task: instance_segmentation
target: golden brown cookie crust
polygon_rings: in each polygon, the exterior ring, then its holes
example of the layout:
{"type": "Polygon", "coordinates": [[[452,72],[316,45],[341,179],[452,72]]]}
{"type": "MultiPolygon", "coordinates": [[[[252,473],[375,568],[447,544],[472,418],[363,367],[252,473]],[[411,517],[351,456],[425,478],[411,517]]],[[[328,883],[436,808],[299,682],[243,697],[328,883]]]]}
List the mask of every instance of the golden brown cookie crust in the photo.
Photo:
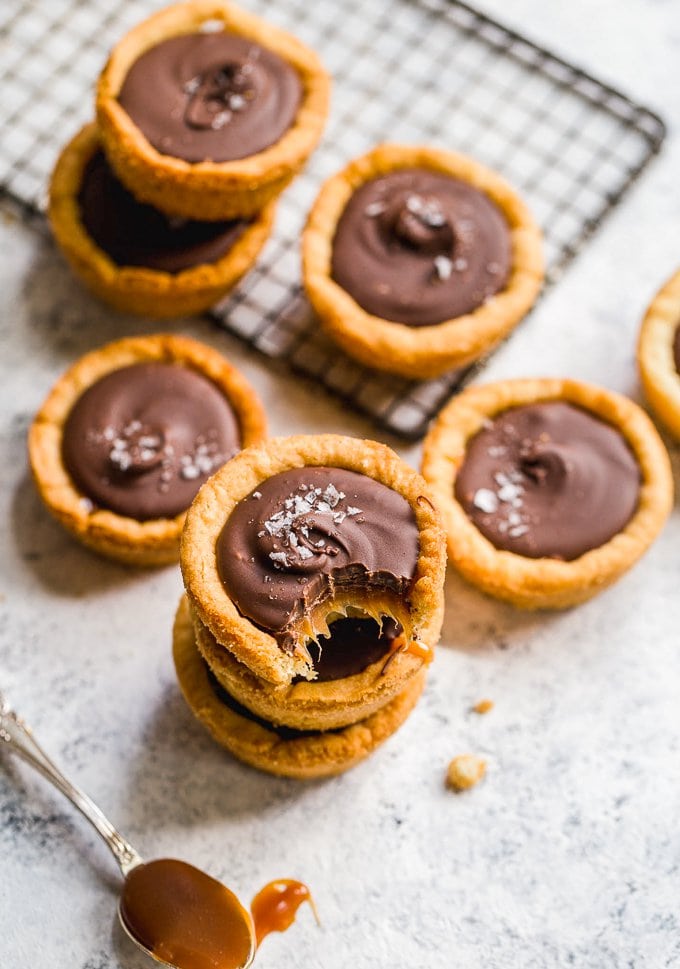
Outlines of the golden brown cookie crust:
{"type": "Polygon", "coordinates": [[[192,0],[165,8],[130,31],[114,48],[98,82],[96,105],[98,122],[109,161],[123,183],[140,199],[169,214],[207,221],[254,215],[282,191],[303,166],[320,138],[328,111],[330,81],[316,54],[291,35],[224,0],[192,0]],[[222,21],[228,31],[244,36],[276,53],[294,67],[302,81],[303,99],[293,124],[275,145],[244,159],[219,163],[208,161],[194,164],[161,153],[154,149],[118,102],[117,98],[130,67],[145,51],[170,37],[199,31],[206,21],[222,21]]]}
{"type": "Polygon", "coordinates": [[[303,276],[307,294],[326,331],[350,355],[370,367],[412,377],[429,378],[469,364],[489,351],[513,329],[535,302],[543,280],[544,264],[540,231],[523,201],[499,175],[467,156],[435,148],[384,144],[355,160],[324,184],[309,215],[303,238],[303,276]],[[367,312],[331,278],[333,240],[338,222],[352,194],[364,183],[392,171],[409,167],[425,168],[461,179],[485,193],[499,206],[508,224],[512,250],[512,273],[505,288],[471,313],[435,325],[414,327],[382,319],[367,312]]]}
{"type": "Polygon", "coordinates": [[[283,739],[276,733],[236,713],[218,699],[209,683],[206,665],[197,649],[187,601],[183,597],[176,616],[173,631],[173,652],[176,670],[181,690],[193,713],[209,731],[215,740],[241,761],[269,773],[301,779],[308,779],[336,775],[357,764],[399,728],[415,706],[424,686],[425,670],[421,669],[409,682],[402,692],[369,717],[342,729],[294,739],[283,739]]]}
{"type": "Polygon", "coordinates": [[[215,544],[223,526],[236,504],[265,480],[282,471],[305,466],[339,467],[362,473],[395,490],[409,502],[414,513],[420,541],[419,555],[408,603],[395,603],[391,597],[372,605],[397,619],[407,631],[412,628],[414,637],[432,649],[439,636],[443,615],[443,583],[445,564],[444,536],[439,518],[429,498],[425,482],[390,449],[380,443],[332,435],[316,435],[273,439],[241,452],[214,475],[201,489],[188,513],[182,539],[180,561],[186,590],[196,614],[218,642],[257,675],[275,684],[289,684],[296,675],[314,678],[306,655],[284,653],[273,637],[242,616],[226,592],[218,573],[215,544]]]}
{"type": "Polygon", "coordinates": [[[644,318],[639,335],[637,358],[644,392],[652,409],[676,439],[680,439],[680,377],[675,366],[674,351],[674,338],[680,322],[680,270],[666,282],[653,299],[644,318]]]}
{"type": "Polygon", "coordinates": [[[275,202],[269,203],[243,232],[228,252],[214,263],[205,263],[174,273],[134,266],[119,266],[96,244],[83,225],[78,200],[84,170],[88,162],[100,145],[96,124],[89,124],[82,129],[62,151],[52,175],[49,200],[49,217],[54,236],[74,272],[94,294],[119,310],[155,318],[173,317],[200,313],[219,301],[252,266],[270,234],[275,214],[275,202]]]}
{"type": "Polygon", "coordinates": [[[467,389],[444,409],[425,439],[422,472],[432,490],[436,503],[442,514],[447,535],[450,561],[465,578],[489,594],[524,608],[563,608],[585,601],[616,580],[637,561],[655,539],[672,507],[673,485],[668,454],[653,425],[645,413],[628,398],[605,389],[572,380],[536,378],[505,381],[467,389]],[[609,541],[572,561],[543,558],[533,559],[496,548],[473,524],[454,495],[455,476],[465,457],[467,442],[491,419],[508,408],[550,400],[566,401],[582,408],[614,426],[622,434],[639,463],[642,478],[638,508],[626,527],[609,541]]]}
{"type": "Polygon", "coordinates": [[[259,716],[276,725],[282,725],[302,730],[322,730],[337,729],[367,718],[395,697],[422,668],[422,661],[407,652],[397,652],[387,661],[386,656],[357,674],[326,682],[303,681],[283,686],[277,686],[255,675],[228,650],[221,646],[203,623],[194,614],[192,617],[196,646],[220,683],[235,699],[259,716]]]}
{"type": "Polygon", "coordinates": [[[28,442],[30,465],[40,495],[49,510],[77,539],[101,554],[128,564],[140,566],[155,566],[177,561],[181,534],[186,512],[171,519],[166,518],[140,522],[105,509],[93,508],[90,500],[78,489],[65,468],[62,458],[62,440],[65,421],[76,401],[86,389],[110,372],[132,364],[154,361],[179,364],[196,371],[213,381],[229,401],[236,415],[244,448],[259,441],[266,433],[266,418],[261,404],[255,392],[242,375],[215,350],[190,338],[165,334],[125,339],[111,343],[82,357],[57,381],[35,418],[29,431],[28,442]]]}

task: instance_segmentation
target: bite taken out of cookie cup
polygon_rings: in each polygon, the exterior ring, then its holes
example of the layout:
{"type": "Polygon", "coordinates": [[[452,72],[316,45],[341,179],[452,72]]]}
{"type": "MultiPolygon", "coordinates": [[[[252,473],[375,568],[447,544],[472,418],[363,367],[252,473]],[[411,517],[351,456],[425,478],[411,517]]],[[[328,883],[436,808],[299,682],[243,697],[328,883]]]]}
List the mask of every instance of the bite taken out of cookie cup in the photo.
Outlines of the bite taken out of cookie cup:
{"type": "Polygon", "coordinates": [[[402,648],[427,659],[438,639],[443,615],[444,534],[422,478],[383,444],[333,435],[318,435],[274,439],[240,453],[201,489],[188,514],[182,538],[181,565],[185,587],[196,616],[217,642],[257,676],[276,684],[290,684],[296,676],[315,680],[314,665],[306,644],[328,635],[328,623],[347,616],[366,616],[379,624],[385,616],[402,626],[402,648]]]}

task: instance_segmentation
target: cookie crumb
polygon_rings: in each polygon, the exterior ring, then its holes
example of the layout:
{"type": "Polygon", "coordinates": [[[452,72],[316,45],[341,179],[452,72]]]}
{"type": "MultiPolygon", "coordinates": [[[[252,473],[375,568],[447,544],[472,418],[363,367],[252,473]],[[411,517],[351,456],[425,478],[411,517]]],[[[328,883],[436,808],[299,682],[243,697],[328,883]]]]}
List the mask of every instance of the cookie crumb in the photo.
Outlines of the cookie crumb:
{"type": "Polygon", "coordinates": [[[469,754],[463,754],[453,758],[449,765],[447,773],[447,785],[455,791],[463,791],[475,786],[486,774],[486,761],[477,755],[469,754]]]}
{"type": "Polygon", "coordinates": [[[487,713],[494,708],[494,701],[485,698],[477,702],[472,708],[473,712],[477,713],[482,715],[487,713]]]}

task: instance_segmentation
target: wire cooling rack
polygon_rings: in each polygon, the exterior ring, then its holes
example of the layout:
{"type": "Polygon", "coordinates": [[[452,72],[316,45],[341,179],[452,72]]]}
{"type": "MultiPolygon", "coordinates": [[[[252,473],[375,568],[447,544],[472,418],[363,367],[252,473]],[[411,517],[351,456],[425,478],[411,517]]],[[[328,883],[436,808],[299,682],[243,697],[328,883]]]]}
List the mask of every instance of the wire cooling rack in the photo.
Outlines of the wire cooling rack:
{"type": "MultiPolygon", "coordinates": [[[[299,238],[306,214],[323,180],[380,140],[431,143],[467,152],[504,174],[525,197],[544,231],[549,283],[553,283],[660,148],[665,132],[663,122],[651,111],[458,0],[241,0],[244,6],[289,29],[317,50],[335,79],[331,116],[324,140],[305,171],[281,199],[276,231],[255,269],[213,313],[218,324],[269,357],[318,382],[389,431],[414,440],[423,435],[431,418],[473,371],[455,372],[433,381],[412,382],[371,371],[353,362],[322,335],[299,286],[299,238]]],[[[164,4],[150,0],[1,0],[0,25],[0,187],[30,211],[42,209],[48,176],[63,142],[92,115],[92,86],[112,44],[133,24],[164,4]]]]}

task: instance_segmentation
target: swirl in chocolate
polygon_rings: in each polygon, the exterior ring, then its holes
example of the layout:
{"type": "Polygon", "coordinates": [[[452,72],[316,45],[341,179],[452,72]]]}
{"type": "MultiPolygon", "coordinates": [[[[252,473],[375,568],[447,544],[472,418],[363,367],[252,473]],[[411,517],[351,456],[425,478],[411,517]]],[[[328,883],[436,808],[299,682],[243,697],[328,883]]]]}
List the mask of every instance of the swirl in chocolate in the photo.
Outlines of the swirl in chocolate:
{"type": "Polygon", "coordinates": [[[337,589],[355,588],[360,591],[387,589],[399,595],[407,595],[416,567],[419,548],[418,530],[411,506],[401,495],[368,476],[341,468],[303,467],[275,474],[235,506],[218,539],[216,551],[219,574],[226,590],[242,614],[275,636],[283,649],[293,649],[289,629],[314,606],[332,598],[337,589]]]}
{"type": "Polygon", "coordinates": [[[153,147],[162,153],[193,163],[205,161],[224,162],[243,158],[258,153],[278,141],[294,122],[302,96],[301,80],[293,67],[274,53],[241,36],[224,32],[181,35],[166,39],[142,54],[131,66],[119,94],[119,102],[153,147]]]}
{"type": "Polygon", "coordinates": [[[240,448],[240,434],[238,424],[230,403],[216,385],[199,373],[179,365],[152,362],[132,365],[113,371],[89,387],[75,403],[65,423],[62,444],[63,463],[76,484],[94,505],[140,521],[173,517],[186,510],[204,481],[240,448]]]}
{"type": "Polygon", "coordinates": [[[680,375],[680,323],[676,329],[674,337],[673,348],[673,355],[676,372],[680,375]]]}
{"type": "Polygon", "coordinates": [[[510,230],[501,211],[489,197],[471,185],[448,175],[422,169],[401,169],[363,184],[352,196],[339,221],[333,243],[332,277],[364,310],[380,318],[413,326],[437,324],[473,311],[505,286],[511,270],[510,230]]]}
{"type": "Polygon", "coordinates": [[[96,151],[85,167],[78,199],[81,220],[90,237],[118,266],[139,266],[170,273],[176,273],[203,263],[212,263],[228,253],[248,224],[245,220],[205,222],[169,218],[151,206],[139,203],[115,177],[102,151],[96,151]]]}
{"type": "Polygon", "coordinates": [[[470,519],[495,547],[532,558],[548,557],[570,561],[605,543],[625,527],[638,506],[641,475],[637,461],[621,434],[612,426],[578,407],[557,400],[512,408],[500,414],[469,442],[466,455],[456,478],[455,493],[470,519]]]}

